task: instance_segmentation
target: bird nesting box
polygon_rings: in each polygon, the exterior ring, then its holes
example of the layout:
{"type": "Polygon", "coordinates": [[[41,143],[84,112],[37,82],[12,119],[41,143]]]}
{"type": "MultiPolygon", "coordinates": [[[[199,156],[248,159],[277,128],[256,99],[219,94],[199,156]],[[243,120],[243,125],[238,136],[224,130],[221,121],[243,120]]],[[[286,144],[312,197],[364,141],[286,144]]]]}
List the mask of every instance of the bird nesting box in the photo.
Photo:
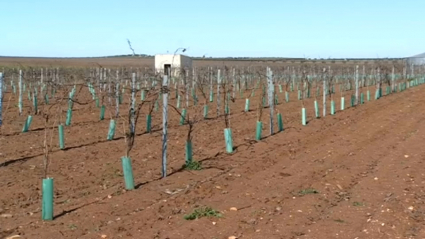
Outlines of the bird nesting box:
{"type": "Polygon", "coordinates": [[[155,68],[158,73],[162,73],[166,75],[178,76],[182,71],[182,69],[191,69],[192,67],[192,60],[190,57],[183,55],[163,54],[159,54],[161,55],[155,55],[155,68]]]}

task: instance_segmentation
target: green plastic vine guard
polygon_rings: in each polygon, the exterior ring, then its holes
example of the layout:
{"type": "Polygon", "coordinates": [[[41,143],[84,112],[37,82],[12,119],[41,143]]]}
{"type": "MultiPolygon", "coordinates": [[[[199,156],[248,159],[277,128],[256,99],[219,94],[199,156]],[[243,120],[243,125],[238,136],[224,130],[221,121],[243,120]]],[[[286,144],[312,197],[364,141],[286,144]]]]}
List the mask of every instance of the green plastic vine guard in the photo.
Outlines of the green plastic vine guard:
{"type": "Polygon", "coordinates": [[[360,95],[360,104],[364,104],[364,94],[363,91],[360,95]]]}
{"type": "Polygon", "coordinates": [[[307,123],[307,119],[306,110],[303,106],[302,111],[302,125],[304,125],[304,127],[307,123]]]}
{"type": "Polygon", "coordinates": [[[262,125],[263,125],[261,121],[257,121],[256,126],[256,131],[255,140],[261,140],[262,130],[262,125]]]}
{"type": "Polygon", "coordinates": [[[333,99],[331,102],[331,115],[334,115],[335,113],[335,103],[333,99]]]}
{"type": "Polygon", "coordinates": [[[283,122],[281,113],[278,113],[277,115],[278,127],[278,131],[280,132],[284,130],[283,122]]]}
{"type": "Polygon", "coordinates": [[[314,103],[315,114],[316,118],[319,118],[320,117],[319,110],[319,106],[317,100],[315,100],[314,103]]]}
{"type": "Polygon", "coordinates": [[[208,113],[209,109],[208,105],[204,105],[203,114],[204,119],[208,117],[208,113]]]}
{"type": "Polygon", "coordinates": [[[375,94],[375,100],[378,100],[379,98],[379,89],[376,89],[375,94]]]}
{"type": "Polygon", "coordinates": [[[367,90],[367,101],[370,101],[370,92],[371,91],[367,90]]]}
{"type": "Polygon", "coordinates": [[[24,124],[22,132],[28,132],[29,129],[32,122],[32,116],[30,115],[28,115],[26,120],[24,124]]]}
{"type": "Polygon", "coordinates": [[[245,107],[244,111],[247,112],[250,110],[250,99],[247,98],[245,102],[245,107]]]}
{"type": "Polygon", "coordinates": [[[59,142],[59,147],[60,149],[64,149],[65,147],[64,129],[64,126],[61,124],[58,125],[59,142]]]}
{"type": "Polygon", "coordinates": [[[72,109],[68,109],[67,112],[66,120],[65,125],[67,126],[71,125],[72,113],[72,109]]]}
{"type": "Polygon", "coordinates": [[[209,100],[211,102],[213,102],[214,95],[213,97],[214,94],[213,91],[210,91],[209,100]]]}
{"type": "Polygon", "coordinates": [[[125,185],[126,190],[132,190],[135,188],[134,184],[133,169],[132,171],[131,159],[128,157],[123,157],[121,158],[122,162],[122,165],[124,177],[125,185]]]}
{"type": "Polygon", "coordinates": [[[105,112],[105,105],[102,105],[100,111],[100,120],[104,120],[105,112]]]}
{"type": "Polygon", "coordinates": [[[301,96],[302,98],[301,94],[301,90],[298,90],[298,100],[301,100],[301,96]]]}
{"type": "Polygon", "coordinates": [[[149,113],[146,117],[146,132],[149,133],[151,132],[151,124],[152,118],[150,114],[149,113]]]}
{"type": "Polygon", "coordinates": [[[341,97],[341,110],[345,110],[345,98],[343,97],[341,97]]]}
{"type": "Polygon", "coordinates": [[[190,165],[188,164],[192,163],[193,159],[193,155],[192,142],[190,141],[186,141],[185,150],[185,161],[186,165],[190,165]]]}
{"type": "Polygon", "coordinates": [[[225,127],[224,132],[226,147],[226,152],[229,153],[233,153],[233,146],[232,133],[230,128],[226,128],[225,127]]]}
{"type": "Polygon", "coordinates": [[[111,119],[110,121],[108,133],[107,138],[107,140],[113,140],[115,133],[116,124],[115,120],[111,119]]]}
{"type": "Polygon", "coordinates": [[[180,124],[180,125],[184,125],[187,111],[185,110],[187,109],[183,109],[181,113],[180,124]]]}
{"type": "Polygon", "coordinates": [[[143,90],[141,92],[141,99],[143,102],[146,98],[146,92],[147,91],[143,90]]]}
{"type": "Polygon", "coordinates": [[[54,182],[53,178],[47,178],[42,180],[42,220],[47,221],[53,220],[53,204],[54,186],[54,182]]]}
{"type": "Polygon", "coordinates": [[[180,104],[181,98],[179,94],[177,97],[177,103],[176,108],[180,108],[180,104]]]}
{"type": "Polygon", "coordinates": [[[285,98],[286,102],[289,102],[289,92],[285,91],[285,98]]]}

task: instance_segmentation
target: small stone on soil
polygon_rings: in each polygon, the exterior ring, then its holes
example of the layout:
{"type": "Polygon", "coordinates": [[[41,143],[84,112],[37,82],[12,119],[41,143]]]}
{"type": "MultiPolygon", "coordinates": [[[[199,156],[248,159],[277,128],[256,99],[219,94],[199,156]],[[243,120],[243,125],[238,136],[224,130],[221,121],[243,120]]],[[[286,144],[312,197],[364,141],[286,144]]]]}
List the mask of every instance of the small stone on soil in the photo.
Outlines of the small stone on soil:
{"type": "Polygon", "coordinates": [[[14,235],[12,236],[7,237],[4,239],[17,239],[22,237],[19,235],[14,235]]]}

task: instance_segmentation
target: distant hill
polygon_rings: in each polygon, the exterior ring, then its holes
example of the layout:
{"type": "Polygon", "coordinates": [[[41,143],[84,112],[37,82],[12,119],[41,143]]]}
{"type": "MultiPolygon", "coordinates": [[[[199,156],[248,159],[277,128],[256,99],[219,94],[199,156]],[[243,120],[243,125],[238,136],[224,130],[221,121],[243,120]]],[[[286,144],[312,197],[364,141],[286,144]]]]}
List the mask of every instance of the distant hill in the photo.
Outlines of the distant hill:
{"type": "Polygon", "coordinates": [[[425,58],[425,53],[423,53],[409,57],[410,58],[425,58]]]}

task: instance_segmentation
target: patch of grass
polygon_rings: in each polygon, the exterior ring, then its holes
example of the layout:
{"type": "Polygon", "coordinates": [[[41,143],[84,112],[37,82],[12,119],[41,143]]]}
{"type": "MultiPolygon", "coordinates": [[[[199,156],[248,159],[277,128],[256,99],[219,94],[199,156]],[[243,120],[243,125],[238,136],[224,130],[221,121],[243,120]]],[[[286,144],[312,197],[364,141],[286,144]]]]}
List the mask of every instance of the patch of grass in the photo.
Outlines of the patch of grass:
{"type": "Polygon", "coordinates": [[[201,162],[195,161],[190,162],[189,164],[185,164],[183,167],[185,168],[183,169],[197,171],[202,170],[202,166],[201,162]]]}
{"type": "Polygon", "coordinates": [[[70,224],[68,227],[72,230],[76,230],[77,228],[78,227],[74,224],[70,224]]]}
{"type": "Polygon", "coordinates": [[[184,219],[187,220],[193,220],[204,217],[214,217],[218,218],[222,217],[222,216],[219,211],[216,210],[211,208],[212,207],[206,207],[202,208],[198,208],[194,210],[191,214],[185,215],[184,214],[184,219]]]}
{"type": "Polygon", "coordinates": [[[299,197],[300,196],[303,196],[309,194],[317,194],[320,192],[312,188],[307,188],[309,189],[305,189],[298,192],[299,197]]]}
{"type": "Polygon", "coordinates": [[[353,201],[353,206],[360,207],[360,206],[364,206],[364,203],[355,201],[354,203],[353,201]]]}
{"type": "Polygon", "coordinates": [[[345,221],[341,219],[337,219],[333,221],[340,223],[345,223],[345,221]]]}

